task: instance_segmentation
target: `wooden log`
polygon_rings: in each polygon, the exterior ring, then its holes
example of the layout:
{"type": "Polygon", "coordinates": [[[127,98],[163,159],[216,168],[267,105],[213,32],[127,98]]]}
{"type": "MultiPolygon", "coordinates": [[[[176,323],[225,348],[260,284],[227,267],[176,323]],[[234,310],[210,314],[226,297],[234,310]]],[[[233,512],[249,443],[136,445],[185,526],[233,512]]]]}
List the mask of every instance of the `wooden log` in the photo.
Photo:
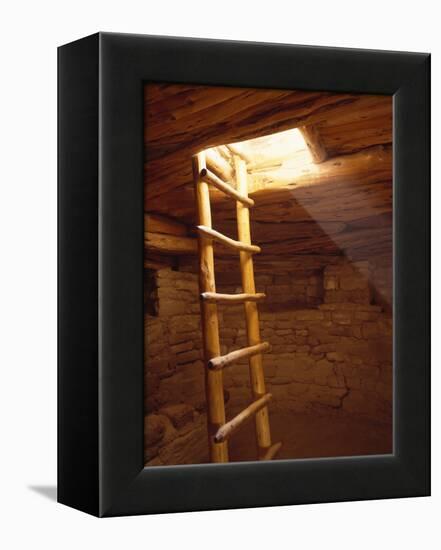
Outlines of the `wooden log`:
{"type": "Polygon", "coordinates": [[[222,426],[217,432],[215,436],[215,442],[224,442],[233,435],[233,433],[265,407],[272,397],[272,394],[268,393],[255,401],[231,420],[222,426]]]}
{"type": "Polygon", "coordinates": [[[320,163],[324,161],[329,157],[325,148],[319,132],[316,126],[313,125],[309,126],[302,126],[298,128],[302,134],[306,144],[315,163],[320,163]]]}
{"type": "MultiPolygon", "coordinates": [[[[173,118],[173,108],[171,104],[168,113],[170,120],[166,122],[159,120],[157,124],[151,123],[146,125],[146,135],[150,142],[150,159],[154,159],[180,147],[191,147],[190,152],[196,152],[220,143],[234,143],[312,123],[317,123],[328,119],[334,110],[347,109],[352,103],[355,108],[362,108],[363,95],[320,92],[276,90],[245,90],[233,100],[219,103],[202,115],[191,116],[178,121],[173,118]]],[[[146,111],[147,117],[151,108],[148,104],[146,111]]],[[[214,87],[206,93],[213,93],[214,87]]]]}
{"type": "Polygon", "coordinates": [[[175,220],[162,215],[155,214],[149,213],[144,213],[144,231],[150,233],[160,233],[179,236],[188,236],[188,229],[186,225],[175,220]]]}
{"type": "Polygon", "coordinates": [[[355,189],[370,183],[376,183],[389,180],[392,176],[392,151],[391,147],[377,146],[352,154],[330,158],[319,165],[312,163],[301,166],[298,170],[277,167],[253,174],[252,181],[253,196],[259,197],[259,205],[266,209],[265,196],[258,196],[262,193],[269,195],[272,188],[279,191],[291,186],[297,192],[305,193],[300,197],[311,196],[311,190],[307,187],[320,185],[324,190],[326,185],[330,185],[328,190],[331,195],[334,188],[344,187],[349,184],[355,189]]]}
{"type": "MultiPolygon", "coordinates": [[[[261,343],[258,311],[256,302],[245,302],[244,306],[245,310],[248,343],[251,347],[261,343]]],[[[265,406],[260,408],[255,418],[257,444],[260,456],[261,450],[271,446],[271,438],[268,412],[268,408],[265,406]]],[[[249,358],[250,375],[252,392],[255,397],[262,395],[266,392],[262,359],[262,354],[257,354],[249,358]]],[[[254,276],[253,258],[250,253],[244,251],[240,253],[240,263],[243,292],[252,294],[256,292],[254,276]]],[[[236,206],[237,214],[238,236],[241,241],[247,243],[251,243],[249,208],[238,202],[236,206]]],[[[248,196],[247,173],[245,161],[235,156],[235,166],[238,192],[248,196]]]]}
{"type": "Polygon", "coordinates": [[[253,206],[255,202],[251,199],[243,196],[234,189],[231,184],[223,181],[219,178],[212,172],[206,169],[202,170],[200,177],[204,180],[204,181],[213,185],[219,190],[232,198],[245,204],[249,206],[253,206]]]}
{"type": "MultiPolygon", "coordinates": [[[[205,368],[205,387],[207,403],[207,415],[208,441],[211,461],[216,463],[223,462],[228,462],[228,448],[226,443],[220,443],[215,440],[215,436],[219,428],[226,423],[222,370],[217,371],[205,368]]],[[[212,358],[220,355],[219,328],[217,309],[217,304],[201,301],[202,328],[205,362],[208,363],[212,358]]],[[[205,167],[205,156],[203,152],[193,157],[193,170],[199,222],[209,228],[212,224],[209,191],[207,183],[200,179],[200,173],[205,167]]],[[[199,250],[199,288],[201,293],[208,292],[216,292],[214,266],[214,254],[212,241],[201,236],[198,240],[199,250]]]]}
{"type": "Polygon", "coordinates": [[[226,145],[227,149],[231,152],[232,155],[236,155],[243,159],[247,164],[251,162],[252,162],[252,160],[249,155],[246,154],[243,148],[244,147],[237,143],[233,144],[230,144],[226,145]]]}
{"type": "MultiPolygon", "coordinates": [[[[340,220],[346,222],[372,215],[372,209],[390,212],[392,207],[390,195],[392,176],[392,151],[390,147],[378,146],[355,153],[331,158],[318,165],[312,162],[297,169],[285,169],[281,167],[261,172],[253,172],[249,180],[249,192],[256,203],[252,213],[254,221],[276,222],[285,221],[311,221],[311,217],[320,223],[340,220]],[[355,203],[353,196],[363,196],[363,200],[355,203]],[[311,201],[313,206],[312,214],[308,213],[311,201]],[[366,202],[365,195],[369,194],[370,200],[366,202]]],[[[155,199],[146,199],[146,208],[165,213],[174,208],[174,216],[189,220],[194,212],[194,197],[183,188],[175,191],[170,195],[163,195],[155,199]]],[[[225,200],[224,195],[216,191],[211,198],[219,219],[232,218],[233,205],[230,200],[225,200]]],[[[161,181],[167,180],[169,175],[165,174],[161,181]]]]}
{"type": "Polygon", "coordinates": [[[266,295],[264,293],[246,294],[248,293],[228,294],[214,293],[210,292],[206,292],[201,294],[201,298],[206,301],[212,302],[223,303],[242,303],[246,301],[250,301],[257,302],[265,299],[266,295]]]}
{"type": "Polygon", "coordinates": [[[221,179],[225,181],[229,181],[233,178],[234,174],[233,170],[230,164],[214,149],[208,149],[205,151],[206,159],[206,166],[209,170],[213,172],[221,179]]]}
{"type": "Polygon", "coordinates": [[[197,228],[200,234],[206,238],[212,239],[217,241],[231,248],[241,251],[245,251],[249,253],[257,253],[261,252],[260,247],[244,242],[240,241],[236,241],[218,232],[210,227],[207,227],[203,225],[198,225],[197,228]]]}
{"type": "MultiPolygon", "coordinates": [[[[324,134],[343,121],[368,120],[371,130],[369,140],[363,143],[364,148],[379,143],[375,134],[383,127],[376,123],[372,124],[371,119],[382,113],[390,119],[392,114],[392,96],[384,96],[360,94],[341,94],[321,92],[226,88],[177,85],[165,89],[172,90],[171,96],[162,97],[163,89],[160,85],[152,83],[146,86],[146,122],[145,135],[147,158],[145,177],[146,185],[146,210],[150,210],[147,202],[150,198],[186,184],[191,178],[187,156],[219,143],[234,143],[302,126],[319,126],[324,143],[328,149],[324,134]],[[166,121],[160,120],[150,98],[150,92],[164,100],[161,110],[167,117],[166,121]],[[192,111],[201,108],[201,112],[182,119],[178,115],[181,106],[192,111]]],[[[350,153],[350,128],[338,135],[349,142],[343,153],[350,153]]],[[[338,143],[334,141],[333,155],[339,154],[338,143]]],[[[352,151],[362,149],[358,144],[352,151]]],[[[228,181],[232,177],[222,178],[228,181]]]]}
{"type": "Polygon", "coordinates": [[[280,449],[282,445],[282,442],[278,442],[269,447],[269,449],[258,459],[263,461],[270,460],[275,456],[280,449]]]}
{"type": "Polygon", "coordinates": [[[190,237],[186,237],[156,233],[145,232],[144,237],[145,249],[149,252],[153,252],[171,255],[178,255],[197,254],[197,239],[190,237]]]}
{"type": "Polygon", "coordinates": [[[169,268],[173,265],[174,258],[170,256],[166,256],[161,254],[145,251],[144,256],[144,269],[158,270],[162,269],[169,268]]]}
{"type": "Polygon", "coordinates": [[[212,369],[221,369],[242,359],[248,358],[253,356],[257,354],[263,353],[269,350],[270,346],[268,342],[263,342],[263,343],[233,351],[225,355],[213,358],[208,362],[208,367],[212,369]]]}
{"type": "Polygon", "coordinates": [[[227,147],[224,145],[220,145],[222,146],[217,146],[216,149],[222,157],[223,158],[227,161],[229,165],[232,165],[232,157],[231,153],[227,147]]]}
{"type": "MultiPolygon", "coordinates": [[[[197,87],[190,85],[177,84],[173,85],[169,85],[161,90],[161,94],[156,99],[150,96],[151,92],[146,94],[146,102],[148,109],[146,118],[154,126],[160,124],[166,124],[174,121],[176,123],[187,120],[187,122],[194,117],[199,117],[198,113],[208,108],[212,108],[217,104],[233,98],[241,93],[241,88],[223,87],[225,88],[198,85],[197,87]]],[[[146,87],[151,89],[157,85],[151,84],[146,87]]]]}

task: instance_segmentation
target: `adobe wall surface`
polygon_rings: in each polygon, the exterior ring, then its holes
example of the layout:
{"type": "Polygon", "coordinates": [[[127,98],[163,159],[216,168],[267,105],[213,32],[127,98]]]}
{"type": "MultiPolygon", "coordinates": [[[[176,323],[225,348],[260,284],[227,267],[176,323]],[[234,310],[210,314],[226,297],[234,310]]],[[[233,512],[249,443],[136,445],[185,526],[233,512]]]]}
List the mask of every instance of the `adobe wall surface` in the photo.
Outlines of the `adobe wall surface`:
{"type": "MultiPolygon", "coordinates": [[[[318,272],[276,274],[256,273],[256,289],[267,293],[266,304],[260,308],[261,339],[270,343],[271,351],[264,355],[264,366],[268,392],[274,394],[269,411],[359,415],[381,422],[390,422],[392,413],[392,314],[373,302],[376,292],[371,283],[377,275],[366,261],[352,264],[343,262],[318,272]]],[[[191,272],[163,269],[150,273],[146,290],[145,381],[145,460],[147,465],[207,462],[208,458],[206,427],[203,350],[201,338],[197,275],[191,272]]],[[[247,362],[225,368],[224,381],[227,417],[231,417],[245,407],[251,400],[247,362]]],[[[243,306],[219,306],[221,354],[247,346],[243,306]]],[[[240,292],[227,273],[219,273],[217,281],[218,292],[240,292]]]]}

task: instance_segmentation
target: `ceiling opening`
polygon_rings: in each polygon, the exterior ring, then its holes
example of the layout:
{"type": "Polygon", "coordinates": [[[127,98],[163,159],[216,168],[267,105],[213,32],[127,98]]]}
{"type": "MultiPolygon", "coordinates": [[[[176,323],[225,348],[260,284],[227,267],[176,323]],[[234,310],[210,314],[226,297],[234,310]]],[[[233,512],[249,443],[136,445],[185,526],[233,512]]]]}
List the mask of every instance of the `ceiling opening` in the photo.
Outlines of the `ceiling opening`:
{"type": "Polygon", "coordinates": [[[318,171],[317,160],[314,156],[310,140],[306,140],[303,129],[295,128],[239,142],[222,145],[210,148],[206,152],[228,162],[230,166],[234,167],[234,155],[238,155],[246,161],[248,173],[250,174],[249,190],[251,193],[268,187],[284,186],[297,181],[304,175],[310,176],[318,171]],[[271,179],[271,173],[277,172],[277,181],[279,185],[274,184],[271,179]]]}

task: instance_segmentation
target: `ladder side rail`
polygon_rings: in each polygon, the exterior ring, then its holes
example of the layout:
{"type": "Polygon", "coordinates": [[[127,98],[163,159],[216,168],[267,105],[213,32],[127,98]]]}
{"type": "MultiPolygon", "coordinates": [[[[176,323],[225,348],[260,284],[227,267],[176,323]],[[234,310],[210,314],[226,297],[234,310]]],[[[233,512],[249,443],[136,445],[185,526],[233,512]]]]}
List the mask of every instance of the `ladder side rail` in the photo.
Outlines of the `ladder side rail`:
{"type": "MultiPolygon", "coordinates": [[[[271,435],[270,431],[268,407],[265,406],[259,410],[255,416],[256,435],[259,459],[263,460],[271,446],[271,435]]],[[[266,394],[262,357],[261,353],[249,358],[251,386],[254,399],[258,399],[266,394]]],[[[245,302],[244,306],[245,310],[248,343],[251,347],[261,343],[257,302],[245,302]]],[[[240,263],[242,282],[242,289],[244,293],[255,293],[255,285],[252,253],[240,251],[240,263]]],[[[242,242],[251,244],[249,208],[243,204],[237,201],[237,219],[238,239],[242,242]]],[[[237,191],[244,196],[248,196],[247,171],[245,161],[239,157],[234,156],[237,185],[237,191]]]]}
{"type": "MultiPolygon", "coordinates": [[[[209,369],[207,365],[211,359],[220,355],[219,326],[217,304],[200,299],[205,362],[204,368],[207,409],[208,439],[211,462],[228,462],[228,447],[227,442],[216,442],[214,438],[218,430],[224,425],[226,420],[223,385],[223,375],[222,370],[209,369]]],[[[211,210],[209,191],[207,183],[201,180],[200,175],[205,166],[205,153],[199,153],[193,157],[193,168],[199,223],[207,227],[212,228],[211,210]]],[[[216,293],[214,265],[213,241],[199,234],[198,242],[199,258],[199,283],[200,293],[211,292],[216,293]]]]}

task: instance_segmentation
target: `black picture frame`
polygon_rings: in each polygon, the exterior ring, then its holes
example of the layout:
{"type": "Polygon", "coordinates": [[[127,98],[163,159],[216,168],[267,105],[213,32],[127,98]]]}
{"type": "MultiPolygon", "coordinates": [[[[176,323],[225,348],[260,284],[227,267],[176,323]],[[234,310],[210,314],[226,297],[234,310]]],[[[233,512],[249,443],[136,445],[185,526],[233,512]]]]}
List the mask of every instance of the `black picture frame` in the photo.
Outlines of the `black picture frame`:
{"type": "Polygon", "coordinates": [[[58,271],[58,501],[97,516],[110,516],[418,496],[430,495],[430,55],[424,54],[104,33],[99,33],[59,48],[58,108],[59,112],[58,171],[58,271]],[[394,454],[380,456],[195,465],[143,468],[143,84],[148,81],[349,92],[394,95],[394,454]]]}

